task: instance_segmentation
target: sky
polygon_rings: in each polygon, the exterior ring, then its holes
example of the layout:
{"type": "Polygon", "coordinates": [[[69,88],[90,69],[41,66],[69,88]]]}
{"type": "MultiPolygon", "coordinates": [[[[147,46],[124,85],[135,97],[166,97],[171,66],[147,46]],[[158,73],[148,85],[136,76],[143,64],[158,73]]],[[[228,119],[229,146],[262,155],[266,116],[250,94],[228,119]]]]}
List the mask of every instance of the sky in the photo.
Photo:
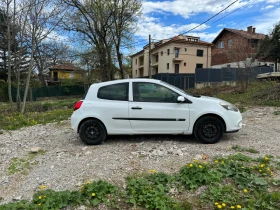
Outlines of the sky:
{"type": "Polygon", "coordinates": [[[261,33],[268,34],[275,24],[280,21],[280,0],[240,0],[236,2],[233,0],[143,0],[142,11],[142,16],[139,21],[138,26],[135,30],[135,36],[134,49],[129,53],[134,53],[142,49],[148,42],[149,33],[153,41],[170,38],[179,34],[184,34],[191,29],[197,26],[221,11],[234,2],[231,6],[214,18],[195,29],[187,33],[186,35],[198,36],[202,41],[212,42],[223,28],[231,28],[241,30],[247,30],[248,25],[256,28],[256,33],[261,33]]]}

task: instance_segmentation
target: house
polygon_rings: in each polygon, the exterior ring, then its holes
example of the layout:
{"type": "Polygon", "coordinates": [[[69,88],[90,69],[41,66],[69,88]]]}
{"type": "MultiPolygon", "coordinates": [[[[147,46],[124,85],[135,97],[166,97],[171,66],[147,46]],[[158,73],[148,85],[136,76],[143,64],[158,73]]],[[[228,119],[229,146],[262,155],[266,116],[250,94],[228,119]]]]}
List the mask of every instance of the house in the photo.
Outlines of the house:
{"type": "Polygon", "coordinates": [[[262,39],[266,38],[266,34],[257,33],[255,28],[248,26],[247,31],[227,28],[224,28],[213,41],[211,61],[212,65],[212,68],[230,68],[228,67],[237,68],[243,68],[248,67],[249,64],[251,67],[258,66],[267,66],[274,67],[274,63],[272,62],[261,60],[256,59],[256,52],[257,54],[259,44],[262,39]]]}
{"type": "MultiPolygon", "coordinates": [[[[199,37],[179,35],[169,39],[160,40],[159,42],[151,43],[151,49],[150,53],[151,59],[151,75],[162,73],[194,73],[196,68],[210,68],[211,64],[211,48],[212,44],[207,42],[201,41],[199,37]]],[[[132,64],[132,78],[149,76],[149,45],[145,45],[142,50],[136,53],[131,56],[132,64]]]]}
{"type": "Polygon", "coordinates": [[[83,68],[77,67],[70,63],[66,63],[64,64],[60,64],[49,67],[50,75],[50,80],[46,82],[50,83],[59,83],[64,79],[72,79],[81,80],[85,72],[83,68]]]}

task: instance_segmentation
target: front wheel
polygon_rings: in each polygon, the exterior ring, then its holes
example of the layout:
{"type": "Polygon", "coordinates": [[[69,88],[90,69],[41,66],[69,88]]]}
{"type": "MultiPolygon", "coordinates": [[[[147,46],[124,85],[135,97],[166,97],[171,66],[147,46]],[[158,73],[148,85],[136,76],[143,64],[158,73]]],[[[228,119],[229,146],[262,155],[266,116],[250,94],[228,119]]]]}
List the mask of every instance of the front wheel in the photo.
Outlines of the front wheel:
{"type": "Polygon", "coordinates": [[[79,132],[80,139],[86,144],[91,145],[97,145],[103,143],[107,135],[106,129],[105,128],[103,124],[99,121],[94,119],[89,119],[91,120],[86,120],[81,126],[79,132]]]}
{"type": "Polygon", "coordinates": [[[206,117],[204,117],[200,119],[199,120],[196,124],[194,129],[194,133],[195,137],[203,143],[208,144],[213,144],[218,142],[222,138],[224,131],[224,126],[222,122],[218,118],[210,116],[206,117]]]}

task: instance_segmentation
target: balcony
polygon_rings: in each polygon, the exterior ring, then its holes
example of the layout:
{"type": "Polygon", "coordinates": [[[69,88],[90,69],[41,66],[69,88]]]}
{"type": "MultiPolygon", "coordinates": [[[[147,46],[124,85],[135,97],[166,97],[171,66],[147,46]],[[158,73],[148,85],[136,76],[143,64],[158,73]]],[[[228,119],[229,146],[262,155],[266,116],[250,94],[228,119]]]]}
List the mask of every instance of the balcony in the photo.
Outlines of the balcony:
{"type": "Polygon", "coordinates": [[[180,62],[184,60],[185,59],[181,58],[177,57],[178,58],[173,58],[173,61],[176,62],[180,62]]]}

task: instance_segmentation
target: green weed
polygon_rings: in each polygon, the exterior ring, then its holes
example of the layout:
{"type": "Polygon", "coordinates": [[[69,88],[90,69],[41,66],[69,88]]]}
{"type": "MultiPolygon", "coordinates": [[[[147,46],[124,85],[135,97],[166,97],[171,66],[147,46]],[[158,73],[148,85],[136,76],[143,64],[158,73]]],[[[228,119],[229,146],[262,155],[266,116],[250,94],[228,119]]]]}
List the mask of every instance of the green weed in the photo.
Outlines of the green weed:
{"type": "MultiPolygon", "coordinates": [[[[256,158],[252,158],[238,152],[237,154],[225,157],[217,157],[214,161],[209,163],[196,161],[187,164],[176,173],[172,174],[159,173],[154,170],[150,170],[150,174],[140,174],[127,177],[127,187],[123,190],[105,181],[86,182],[80,189],[71,191],[54,191],[49,189],[45,190],[46,186],[41,186],[39,191],[35,193],[31,201],[22,201],[14,203],[10,203],[0,206],[0,210],[13,209],[17,210],[50,209],[62,209],[84,205],[88,207],[98,207],[99,204],[105,204],[108,209],[140,209],[163,210],[179,210],[204,209],[223,209],[264,210],[268,209],[273,210],[278,210],[280,201],[280,180],[274,178],[274,174],[279,173],[277,166],[279,163],[274,157],[268,156],[256,158]],[[191,193],[200,186],[205,186],[205,190],[201,191],[197,190],[192,200],[181,195],[191,195],[191,193]]],[[[16,161],[26,162],[26,158],[16,161]]]]}

